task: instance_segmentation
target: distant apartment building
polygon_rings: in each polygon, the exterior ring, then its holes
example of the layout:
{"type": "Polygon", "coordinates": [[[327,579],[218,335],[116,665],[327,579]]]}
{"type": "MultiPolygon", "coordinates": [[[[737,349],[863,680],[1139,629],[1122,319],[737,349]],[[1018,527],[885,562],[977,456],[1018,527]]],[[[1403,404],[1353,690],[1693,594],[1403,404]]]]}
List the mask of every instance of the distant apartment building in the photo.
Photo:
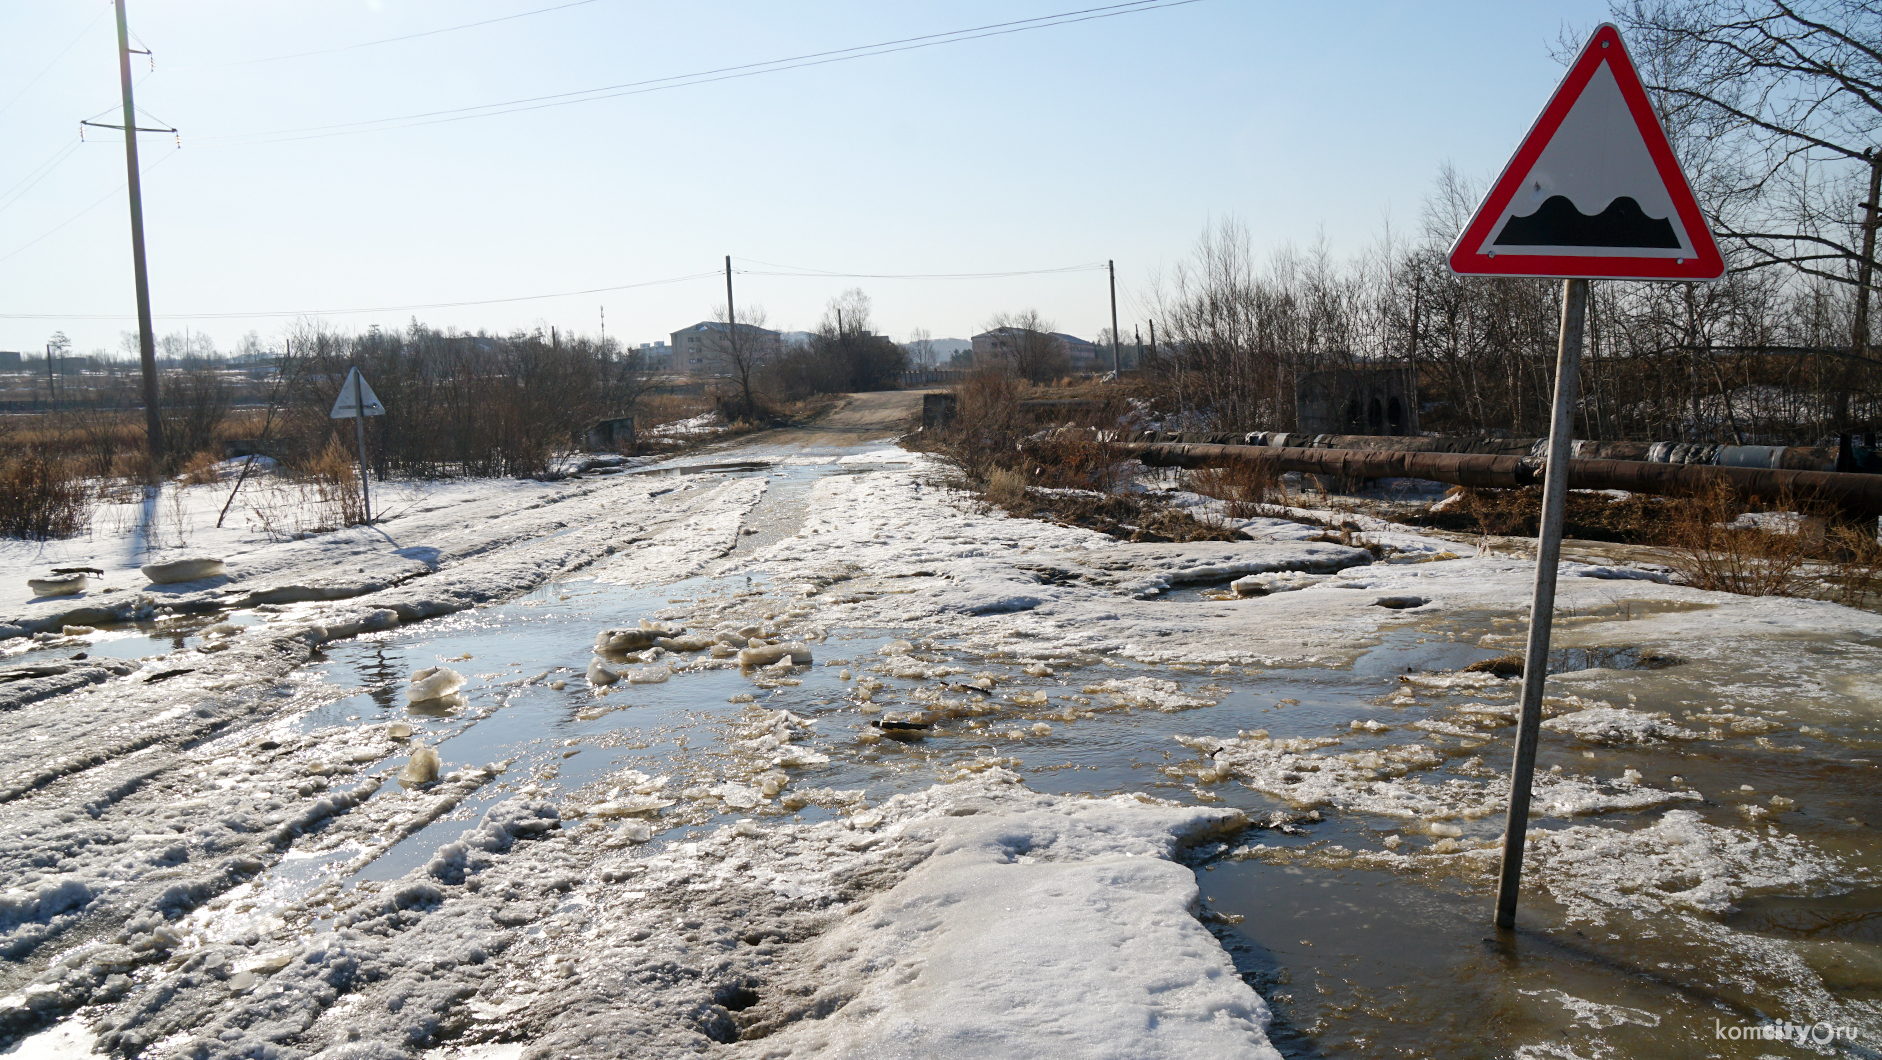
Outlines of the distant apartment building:
{"type": "Polygon", "coordinates": [[[1111,368],[1109,350],[1094,343],[1075,336],[1063,333],[1051,333],[1051,337],[1060,341],[1066,351],[1073,370],[1079,372],[1103,371],[1111,368]]]}
{"type": "MultiPolygon", "coordinates": [[[[703,321],[670,334],[674,372],[689,375],[717,374],[730,347],[728,340],[733,334],[724,322],[703,321]]],[[[738,324],[736,334],[739,343],[751,342],[762,348],[767,346],[775,348],[781,337],[779,332],[747,324],[738,324]]]]}
{"type": "Polygon", "coordinates": [[[0,351],[0,371],[23,371],[23,361],[22,354],[17,351],[0,351]]]}
{"type": "Polygon", "coordinates": [[[674,350],[666,341],[659,341],[652,343],[642,343],[637,350],[632,351],[639,356],[641,370],[654,373],[670,373],[674,371],[674,350]]]}

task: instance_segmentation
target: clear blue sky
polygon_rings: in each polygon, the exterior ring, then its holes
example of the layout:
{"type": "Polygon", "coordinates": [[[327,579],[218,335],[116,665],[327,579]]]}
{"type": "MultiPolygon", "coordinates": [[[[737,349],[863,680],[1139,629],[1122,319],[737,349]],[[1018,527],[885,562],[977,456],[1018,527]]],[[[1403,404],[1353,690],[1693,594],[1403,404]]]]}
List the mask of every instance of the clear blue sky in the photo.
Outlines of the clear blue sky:
{"type": "MultiPolygon", "coordinates": [[[[1208,1],[775,73],[484,118],[323,136],[272,133],[570,92],[1065,12],[1106,0],[910,3],[857,0],[595,0],[493,24],[364,47],[349,46],[558,6],[560,0],[129,0],[131,29],[157,58],[133,57],[142,122],[180,126],[185,139],[144,134],[145,204],[157,331],[207,331],[225,350],[250,328],[273,339],[290,318],[183,319],[175,314],[317,311],[340,328],[426,324],[498,331],[551,324],[592,333],[605,305],[609,335],[638,344],[706,316],[724,293],[714,278],[554,299],[370,314],[332,310],[493,299],[639,283],[764,262],[845,273],[984,273],[1117,261],[1124,332],[1139,318],[1149,277],[1182,258],[1210,218],[1240,217],[1261,249],[1325,237],[1340,257],[1361,251],[1390,224],[1409,233],[1436,172],[1447,160],[1480,179],[1500,168],[1561,74],[1550,48],[1563,29],[1583,35],[1605,15],[1601,0],[1429,4],[1208,1]]],[[[135,322],[121,141],[100,129],[9,205],[7,191],[74,142],[80,118],[119,121],[114,22],[108,0],[0,1],[0,349],[36,351],[59,329],[81,350],[113,349],[135,322]]],[[[1090,336],[1109,321],[1102,271],[981,281],[738,276],[738,301],[763,306],[773,326],[808,328],[843,287],[864,287],[884,331],[966,337],[996,311],[1036,308],[1061,329],[1090,336]]]]}

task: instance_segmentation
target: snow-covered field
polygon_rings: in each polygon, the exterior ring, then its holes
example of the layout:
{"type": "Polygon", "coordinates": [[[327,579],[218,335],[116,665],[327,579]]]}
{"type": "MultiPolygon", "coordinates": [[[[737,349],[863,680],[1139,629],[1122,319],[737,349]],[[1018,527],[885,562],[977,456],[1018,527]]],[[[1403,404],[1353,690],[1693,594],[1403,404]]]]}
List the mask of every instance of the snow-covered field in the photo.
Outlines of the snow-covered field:
{"type": "MultiPolygon", "coordinates": [[[[385,488],[381,525],[290,540],[184,527],[185,546],[228,558],[225,580],[150,590],[135,575],[147,529],[9,552],[9,570],[82,564],[106,568],[105,590],[61,601],[0,597],[12,670],[0,675],[0,1030],[27,1055],[466,1057],[1270,1056],[1288,1055],[1712,1055],[1712,1021],[1829,1020],[1882,1042],[1882,957],[1872,933],[1882,617],[1825,603],[1699,593],[1614,565],[1564,564],[1557,635],[1569,671],[1551,679],[1523,932],[1511,956],[1483,946],[1516,683],[1461,666],[1520,648],[1531,566],[1426,534],[1379,526],[1350,547],[1285,519],[1248,521],[1254,542],[1124,546],[1096,533],[984,511],[874,429],[772,433],[678,463],[761,461],[759,470],[385,488]],[[605,659],[629,680],[590,687],[588,641],[646,618],[667,644],[605,659]],[[422,664],[465,671],[458,698],[405,705],[405,677],[422,664]],[[738,669],[736,645],[752,637],[800,645],[812,664],[738,669]],[[416,741],[444,756],[436,781],[400,781],[416,741]],[[1363,886],[1361,906],[1298,898],[1305,886],[1363,886]],[[885,740],[875,722],[928,726],[916,744],[885,740]],[[1787,928],[1793,910],[1845,924],[1812,934],[1787,928]]],[[[868,396],[859,423],[881,423],[891,396],[868,396]]]]}

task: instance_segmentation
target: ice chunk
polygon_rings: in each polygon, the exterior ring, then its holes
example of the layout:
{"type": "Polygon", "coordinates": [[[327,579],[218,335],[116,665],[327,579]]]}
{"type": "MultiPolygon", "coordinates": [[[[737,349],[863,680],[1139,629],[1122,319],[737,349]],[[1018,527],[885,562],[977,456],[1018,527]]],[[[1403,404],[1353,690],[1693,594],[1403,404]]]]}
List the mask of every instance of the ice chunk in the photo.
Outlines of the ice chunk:
{"type": "Polygon", "coordinates": [[[1310,574],[1297,571],[1281,571],[1252,574],[1236,579],[1230,583],[1230,587],[1238,597],[1255,597],[1304,589],[1325,580],[1327,576],[1310,574]]]}
{"type": "Polygon", "coordinates": [[[761,799],[759,791],[743,784],[731,783],[723,783],[710,788],[710,793],[719,798],[728,806],[738,809],[749,809],[758,805],[761,799]]]}
{"type": "Polygon", "coordinates": [[[696,634],[677,637],[661,637],[656,639],[655,645],[670,652],[690,653],[709,649],[716,643],[712,638],[696,634]]]}
{"type": "Polygon", "coordinates": [[[606,686],[614,684],[621,679],[621,673],[603,663],[600,659],[592,659],[589,664],[586,671],[586,677],[592,686],[606,686]]]}
{"type": "Polygon", "coordinates": [[[397,779],[403,784],[410,786],[424,785],[436,782],[440,776],[441,760],[436,751],[420,742],[414,741],[409,760],[397,775],[397,779]]]}
{"type": "Polygon", "coordinates": [[[1700,733],[1686,729],[1672,722],[1666,714],[1653,714],[1609,707],[1594,707],[1552,718],[1541,723],[1543,728],[1563,732],[1588,742],[1599,744],[1650,743],[1665,739],[1691,740],[1699,738],[1700,733]]]}
{"type": "Polygon", "coordinates": [[[393,739],[403,739],[410,738],[414,732],[410,724],[403,722],[395,722],[388,726],[386,731],[388,736],[393,739]]]}
{"type": "Polygon", "coordinates": [[[743,668],[767,666],[788,658],[793,665],[809,665],[813,662],[811,650],[802,642],[791,642],[787,643],[746,648],[738,653],[739,664],[743,668]]]}
{"type": "Polygon", "coordinates": [[[30,591],[36,596],[47,597],[74,595],[86,590],[88,583],[87,575],[79,573],[49,575],[38,578],[29,578],[27,583],[30,591]]]}
{"type": "Polygon", "coordinates": [[[664,635],[645,629],[611,629],[602,631],[596,635],[594,649],[597,652],[621,653],[639,651],[654,646],[657,637],[664,635]]]}
{"type": "Polygon", "coordinates": [[[594,816],[606,819],[653,814],[660,810],[674,805],[674,800],[648,795],[631,794],[599,803],[590,807],[588,812],[594,816]]]}
{"type": "Polygon", "coordinates": [[[648,666],[621,672],[629,684],[644,684],[663,683],[669,680],[673,673],[667,666],[648,666]]]}
{"type": "Polygon", "coordinates": [[[219,576],[225,573],[224,559],[204,556],[187,558],[144,565],[140,570],[148,580],[157,584],[169,584],[193,581],[219,576]]]}
{"type": "Polygon", "coordinates": [[[420,670],[411,676],[408,691],[408,702],[418,702],[440,699],[456,692],[467,683],[462,675],[447,667],[437,666],[420,670]]]}

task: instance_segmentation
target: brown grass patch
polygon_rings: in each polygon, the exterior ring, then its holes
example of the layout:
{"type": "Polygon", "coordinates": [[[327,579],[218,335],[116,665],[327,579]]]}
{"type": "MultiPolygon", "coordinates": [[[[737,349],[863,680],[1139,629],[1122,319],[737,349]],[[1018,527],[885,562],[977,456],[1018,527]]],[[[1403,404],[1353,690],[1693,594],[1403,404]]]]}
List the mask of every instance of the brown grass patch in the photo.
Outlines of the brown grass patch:
{"type": "Polygon", "coordinates": [[[69,461],[52,460],[40,455],[22,455],[0,464],[0,536],[33,540],[44,540],[74,536],[89,526],[94,497],[69,461]]]}
{"type": "Polygon", "coordinates": [[[1286,504],[1286,489],[1279,474],[1271,465],[1237,461],[1220,467],[1188,471],[1183,477],[1184,488],[1192,492],[1224,501],[1227,515],[1232,518],[1247,519],[1266,514],[1270,505],[1286,504]]]}

